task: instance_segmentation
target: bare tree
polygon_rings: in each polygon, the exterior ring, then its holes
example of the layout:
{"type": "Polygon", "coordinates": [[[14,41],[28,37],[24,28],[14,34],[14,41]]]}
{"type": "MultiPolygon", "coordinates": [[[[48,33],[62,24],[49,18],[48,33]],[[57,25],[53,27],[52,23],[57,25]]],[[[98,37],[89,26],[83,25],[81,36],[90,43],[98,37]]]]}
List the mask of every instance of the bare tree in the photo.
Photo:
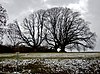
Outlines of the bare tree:
{"type": "Polygon", "coordinates": [[[45,10],[40,10],[31,14],[31,15],[23,20],[23,23],[20,24],[16,21],[12,24],[9,25],[10,31],[8,31],[9,37],[14,44],[16,44],[16,38],[21,40],[18,43],[18,44],[23,43],[32,48],[35,48],[34,51],[38,51],[35,49],[38,49],[45,41],[48,45],[48,46],[56,50],[59,48],[61,49],[61,52],[65,52],[65,48],[72,50],[73,49],[77,49],[79,51],[83,49],[84,50],[89,49],[93,49],[95,45],[96,38],[96,34],[91,32],[88,25],[89,23],[80,17],[80,14],[78,12],[74,12],[68,8],[57,7],[53,8],[45,10]]]}
{"type": "Polygon", "coordinates": [[[7,19],[7,11],[3,8],[1,4],[0,3],[0,44],[2,44],[2,41],[1,41],[3,38],[3,36],[5,31],[6,30],[2,27],[6,25],[7,19]]]}
{"type": "Polygon", "coordinates": [[[16,23],[9,23],[7,26],[7,31],[6,35],[10,41],[9,42],[12,46],[16,47],[18,44],[19,42],[20,44],[20,38],[17,31],[18,31],[18,29],[16,25],[14,24],[16,23]]]}
{"type": "Polygon", "coordinates": [[[55,7],[57,8],[52,8],[47,10],[45,16],[45,26],[46,30],[45,31],[46,37],[46,41],[50,46],[56,50],[58,49],[56,48],[60,48],[61,50],[61,52],[65,52],[65,48],[72,49],[77,49],[79,51],[83,49],[84,50],[89,49],[93,49],[95,44],[96,38],[95,39],[96,35],[96,34],[91,32],[88,26],[88,22],[87,22],[83,19],[81,18],[79,13],[78,12],[74,12],[68,8],[59,8],[55,7]]]}
{"type": "Polygon", "coordinates": [[[18,23],[16,20],[15,23],[18,29],[18,32],[17,30],[19,37],[20,35],[20,37],[22,41],[21,43],[23,43],[32,48],[35,48],[34,51],[38,51],[35,49],[38,49],[39,45],[40,46],[44,39],[43,32],[43,22],[44,10],[39,10],[41,11],[34,12],[33,14],[29,15],[29,17],[24,19],[22,24],[18,24],[18,23]]]}

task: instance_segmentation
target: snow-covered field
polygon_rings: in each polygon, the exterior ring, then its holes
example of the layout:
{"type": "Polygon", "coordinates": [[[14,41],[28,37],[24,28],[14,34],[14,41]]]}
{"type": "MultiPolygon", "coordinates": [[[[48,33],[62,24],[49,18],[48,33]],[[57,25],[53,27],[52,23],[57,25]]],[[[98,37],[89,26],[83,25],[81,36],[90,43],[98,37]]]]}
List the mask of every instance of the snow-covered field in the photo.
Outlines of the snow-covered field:
{"type": "Polygon", "coordinates": [[[39,74],[100,74],[100,53],[16,53],[14,54],[0,54],[0,74],[4,72],[4,74],[5,74],[5,71],[8,74],[8,73],[17,74],[36,74],[34,73],[39,74]]]}
{"type": "Polygon", "coordinates": [[[17,72],[17,74],[36,74],[34,73],[39,74],[100,74],[100,60],[95,60],[97,59],[93,60],[87,60],[89,59],[85,60],[87,59],[83,60],[85,59],[30,59],[18,60],[10,59],[8,60],[4,60],[0,62],[0,71],[3,72],[11,73],[13,74],[17,72]]]}

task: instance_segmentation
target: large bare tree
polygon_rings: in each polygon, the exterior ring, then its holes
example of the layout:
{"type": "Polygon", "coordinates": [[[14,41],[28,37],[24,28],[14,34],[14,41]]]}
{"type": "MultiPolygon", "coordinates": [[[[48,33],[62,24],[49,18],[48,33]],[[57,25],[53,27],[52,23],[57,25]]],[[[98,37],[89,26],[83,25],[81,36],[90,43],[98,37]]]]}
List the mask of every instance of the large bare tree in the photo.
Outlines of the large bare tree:
{"type": "Polygon", "coordinates": [[[46,41],[49,45],[50,46],[56,50],[58,49],[56,48],[60,48],[61,50],[61,52],[65,52],[65,48],[73,50],[71,49],[77,49],[79,51],[83,49],[84,50],[89,49],[93,49],[95,45],[96,37],[95,39],[96,35],[96,34],[91,32],[87,22],[83,19],[81,18],[79,13],[77,12],[75,12],[71,10],[68,8],[63,8],[55,7],[57,8],[52,8],[47,10],[45,16],[45,26],[46,30],[45,31],[46,37],[46,41]]]}
{"type": "MultiPolygon", "coordinates": [[[[55,50],[57,50],[59,47],[61,50],[61,52],[65,52],[65,48],[72,50],[73,49],[77,49],[79,51],[83,49],[83,50],[92,49],[94,48],[96,39],[96,34],[90,31],[90,29],[88,25],[89,23],[80,17],[80,14],[77,12],[75,12],[68,8],[58,7],[54,7],[56,8],[53,8],[45,10],[40,10],[31,14],[31,15],[23,20],[23,23],[19,24],[16,20],[13,25],[15,25],[15,27],[16,28],[12,29],[10,26],[11,30],[13,30],[15,31],[11,32],[13,31],[9,32],[9,34],[11,38],[12,33],[11,35],[10,33],[16,32],[15,36],[12,37],[15,37],[16,37],[16,33],[18,36],[17,36],[20,40],[19,44],[20,43],[23,43],[32,48],[35,48],[34,51],[38,51],[35,49],[38,49],[39,46],[47,44],[47,45],[55,50]]],[[[13,38],[12,40],[16,42],[13,38]]]]}
{"type": "Polygon", "coordinates": [[[38,49],[39,45],[40,46],[44,39],[43,30],[43,20],[44,12],[46,11],[42,10],[38,10],[40,11],[35,12],[30,15],[28,16],[30,17],[25,18],[23,21],[23,23],[19,24],[16,20],[15,23],[18,29],[17,31],[19,36],[20,36],[21,40],[21,43],[23,43],[32,48],[35,48],[34,51],[38,51],[35,49],[38,49]]]}

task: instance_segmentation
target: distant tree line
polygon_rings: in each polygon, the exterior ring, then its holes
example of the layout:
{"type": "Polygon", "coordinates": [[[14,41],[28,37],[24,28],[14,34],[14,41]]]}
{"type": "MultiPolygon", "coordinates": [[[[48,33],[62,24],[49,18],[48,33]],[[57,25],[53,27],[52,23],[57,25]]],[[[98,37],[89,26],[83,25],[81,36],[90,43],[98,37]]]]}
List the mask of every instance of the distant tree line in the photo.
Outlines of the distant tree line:
{"type": "Polygon", "coordinates": [[[55,7],[50,9],[44,10],[39,10],[32,13],[27,17],[23,19],[23,22],[19,22],[16,20],[12,23],[6,23],[7,21],[7,12],[0,4],[0,40],[1,38],[0,43],[1,43],[0,46],[2,49],[0,48],[0,52],[3,50],[13,52],[18,52],[16,51],[23,52],[57,52],[58,47],[60,50],[61,48],[61,52],[65,52],[65,49],[75,50],[76,48],[78,51],[82,50],[93,49],[95,45],[96,39],[96,34],[90,31],[90,29],[88,25],[90,23],[81,18],[80,14],[79,12],[75,12],[68,8],[59,7],[55,7]],[[4,44],[4,35],[6,36],[8,40],[8,44],[4,44]]]}

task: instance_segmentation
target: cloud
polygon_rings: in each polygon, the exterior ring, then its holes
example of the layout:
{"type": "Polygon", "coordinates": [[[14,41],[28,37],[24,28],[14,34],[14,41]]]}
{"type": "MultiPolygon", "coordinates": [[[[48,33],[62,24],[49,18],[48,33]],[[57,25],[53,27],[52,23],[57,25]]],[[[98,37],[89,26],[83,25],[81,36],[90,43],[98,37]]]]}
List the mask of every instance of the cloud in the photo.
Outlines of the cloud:
{"type": "Polygon", "coordinates": [[[21,20],[30,14],[34,11],[33,8],[29,7],[27,10],[23,10],[18,16],[17,19],[21,20]]]}
{"type": "Polygon", "coordinates": [[[57,5],[51,5],[47,3],[44,5],[46,8],[50,8],[57,7],[57,5]]]}
{"type": "Polygon", "coordinates": [[[12,15],[10,16],[10,20],[8,20],[8,24],[10,22],[12,22],[17,19],[20,23],[21,23],[23,19],[33,12],[34,12],[34,11],[32,7],[28,7],[28,8],[24,10],[17,15],[12,15]]]}
{"type": "Polygon", "coordinates": [[[67,7],[75,11],[77,11],[81,13],[81,17],[85,18],[85,17],[89,15],[87,15],[88,11],[88,0],[78,0],[74,2],[72,2],[66,3],[66,2],[62,4],[58,5],[60,4],[56,5],[57,4],[53,5],[55,4],[51,4],[50,5],[49,0],[42,0],[44,1],[44,5],[46,8],[59,7],[59,6],[62,7],[67,7]]]}
{"type": "Polygon", "coordinates": [[[47,0],[43,0],[43,2],[47,2],[47,0]]]}
{"type": "Polygon", "coordinates": [[[7,0],[0,0],[0,3],[3,4],[8,4],[10,2],[7,0]]]}
{"type": "Polygon", "coordinates": [[[82,15],[83,16],[88,13],[88,0],[79,0],[79,2],[77,3],[70,3],[67,7],[72,9],[81,13],[82,15]]]}
{"type": "Polygon", "coordinates": [[[13,0],[0,0],[0,4],[12,4],[13,2],[13,0]]]}

